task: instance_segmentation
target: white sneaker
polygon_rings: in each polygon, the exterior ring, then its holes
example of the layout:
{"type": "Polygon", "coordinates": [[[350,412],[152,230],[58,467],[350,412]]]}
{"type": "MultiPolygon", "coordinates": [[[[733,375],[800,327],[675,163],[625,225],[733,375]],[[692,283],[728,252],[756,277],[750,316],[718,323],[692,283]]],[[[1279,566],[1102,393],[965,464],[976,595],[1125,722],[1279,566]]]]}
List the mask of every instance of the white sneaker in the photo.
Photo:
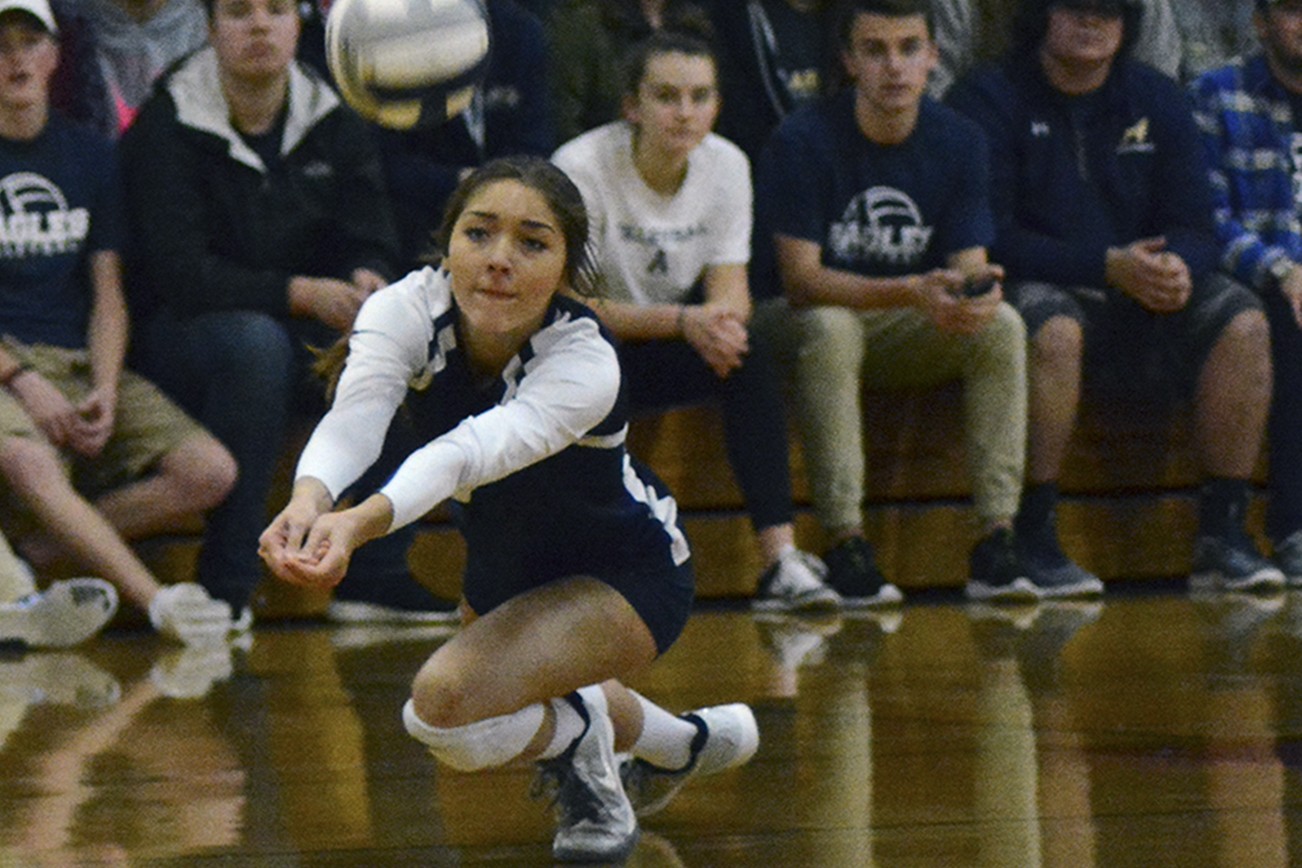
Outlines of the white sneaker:
{"type": "Polygon", "coordinates": [[[70,647],[94,635],[111,619],[117,610],[118,596],[114,587],[106,581],[94,578],[76,578],[54,582],[43,591],[27,595],[15,603],[0,604],[0,640],[20,641],[33,648],[70,647]]]}
{"type": "Polygon", "coordinates": [[[604,706],[597,708],[591,700],[584,700],[589,726],[567,751],[555,759],[540,763],[540,784],[543,789],[554,789],[558,826],[553,843],[553,857],[558,861],[601,862],[620,862],[630,854],[639,837],[638,822],[620,780],[619,767],[613,750],[614,736],[612,724],[604,706]]]}
{"type": "Polygon", "coordinates": [[[194,583],[179,583],[163,587],[150,602],[148,609],[150,622],[159,633],[189,645],[214,644],[225,640],[235,624],[229,604],[224,601],[214,600],[201,585],[194,583]]]}
{"type": "Polygon", "coordinates": [[[784,554],[761,575],[753,608],[759,611],[801,612],[812,611],[829,611],[839,609],[842,602],[839,594],[826,583],[827,568],[821,560],[809,553],[794,549],[784,554]]]}
{"type": "Polygon", "coordinates": [[[649,816],[664,808],[683,785],[694,776],[714,774],[746,763],[754,756],[759,744],[758,728],[753,712],[741,702],[704,708],[682,715],[682,718],[695,724],[699,730],[691,746],[692,757],[683,769],[672,771],[659,768],[641,759],[635,758],[623,764],[620,775],[637,816],[649,816]]]}

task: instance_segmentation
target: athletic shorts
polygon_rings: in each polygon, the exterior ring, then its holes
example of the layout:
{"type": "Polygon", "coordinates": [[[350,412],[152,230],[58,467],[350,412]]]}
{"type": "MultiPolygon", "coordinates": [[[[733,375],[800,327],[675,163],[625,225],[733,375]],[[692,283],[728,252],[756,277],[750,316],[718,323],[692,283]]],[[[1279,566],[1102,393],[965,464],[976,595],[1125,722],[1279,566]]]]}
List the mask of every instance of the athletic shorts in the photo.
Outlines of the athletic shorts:
{"type": "Polygon", "coordinates": [[[1068,287],[1038,282],[1010,283],[1006,288],[1010,300],[1022,316],[1031,339],[1052,316],[1066,316],[1081,325],[1085,342],[1083,377],[1090,386],[1110,391],[1175,391],[1181,399],[1193,395],[1202,367],[1218,339],[1234,318],[1246,310],[1262,310],[1261,302],[1253,292],[1225,275],[1213,272],[1196,283],[1187,307],[1172,314],[1153,314],[1117,291],[1086,287],[1068,287]]]}
{"type": "MultiPolygon", "coordinates": [[[[169,400],[152,384],[138,375],[124,369],[119,381],[114,430],[100,455],[87,460],[64,449],[60,452],[65,468],[77,489],[91,499],[142,478],[167,454],[191,437],[204,432],[204,428],[169,400]]],[[[88,351],[41,345],[26,345],[7,337],[0,340],[6,350],[20,362],[30,366],[64,394],[75,405],[93,389],[88,351]]],[[[16,396],[6,389],[0,389],[0,437],[23,437],[43,441],[48,439],[16,396]]]]}

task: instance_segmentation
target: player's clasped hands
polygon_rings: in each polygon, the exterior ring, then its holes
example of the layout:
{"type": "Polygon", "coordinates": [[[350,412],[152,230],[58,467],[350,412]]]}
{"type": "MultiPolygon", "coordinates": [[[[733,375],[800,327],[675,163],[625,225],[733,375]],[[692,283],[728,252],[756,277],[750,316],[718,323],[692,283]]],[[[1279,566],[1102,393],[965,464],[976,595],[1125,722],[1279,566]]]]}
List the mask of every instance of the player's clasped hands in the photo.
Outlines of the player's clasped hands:
{"type": "Polygon", "coordinates": [[[323,485],[315,479],[305,478],[296,483],[294,493],[286,507],[275,517],[259,539],[259,554],[273,574],[283,581],[307,587],[324,589],[337,585],[344,577],[352,553],[358,544],[357,533],[360,524],[350,510],[332,513],[330,498],[323,485]]]}
{"type": "Polygon", "coordinates": [[[1181,257],[1166,250],[1165,238],[1139,239],[1123,248],[1109,250],[1107,275],[1109,283],[1117,287],[1146,309],[1155,313],[1171,313],[1183,309],[1192,294],[1192,278],[1187,265],[1181,257]]]}

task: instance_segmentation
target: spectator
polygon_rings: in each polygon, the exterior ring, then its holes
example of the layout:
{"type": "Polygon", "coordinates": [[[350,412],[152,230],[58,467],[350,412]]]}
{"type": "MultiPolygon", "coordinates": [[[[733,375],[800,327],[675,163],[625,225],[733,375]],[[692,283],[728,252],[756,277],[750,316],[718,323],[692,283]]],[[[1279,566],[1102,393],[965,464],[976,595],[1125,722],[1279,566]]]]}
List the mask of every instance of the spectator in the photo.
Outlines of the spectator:
{"type": "Polygon", "coordinates": [[[775,132],[757,170],[757,205],[762,237],[772,242],[777,262],[756,268],[787,300],[767,303],[760,319],[776,342],[785,341],[815,512],[833,544],[825,556],[831,585],[845,598],[900,599],[900,592],[881,574],[863,528],[864,474],[862,388],[927,387],[960,380],[965,390],[965,435],[981,537],[972,551],[968,595],[978,599],[1035,599],[1040,590],[1027,581],[1016,558],[1011,528],[1019,497],[1024,454],[1025,406],[1024,332],[1020,318],[1002,299],[999,268],[988,262],[986,248],[993,238],[984,143],[974,125],[925,96],[925,85],[938,57],[926,0],[859,0],[848,5],[837,30],[842,60],[854,87],[792,114],[775,132]],[[986,283],[989,291],[966,298],[963,289],[968,279],[986,283]]]}
{"type": "MultiPolygon", "coordinates": [[[[199,416],[237,457],[240,478],[228,501],[213,513],[198,561],[199,581],[237,608],[247,605],[262,575],[256,551],[273,474],[283,452],[292,410],[320,413],[320,400],[294,403],[303,392],[311,357],[308,347],[328,345],[349,329],[360,303],[384,282],[397,253],[378,154],[367,128],[321,79],[293,60],[300,26],[296,5],[288,0],[209,0],[210,44],[166,74],[122,141],[136,254],[132,262],[137,307],[148,309],[140,353],[160,384],[199,416]]],[[[379,602],[413,617],[452,618],[452,603],[441,606],[410,580],[403,551],[392,551],[365,581],[348,583],[330,610],[339,617],[367,616],[364,606],[379,602]],[[392,603],[382,586],[411,599],[392,603]],[[348,616],[349,602],[364,607],[348,616]]]]}
{"type": "Polygon", "coordinates": [[[1182,58],[1181,75],[1187,81],[1191,81],[1203,73],[1224,65],[1236,58],[1259,52],[1260,48],[1253,16],[1253,4],[1220,0],[1179,0],[1179,15],[1176,19],[1182,42],[1182,58]]]}
{"type": "Polygon", "coordinates": [[[413,268],[429,254],[432,235],[442,209],[455,186],[473,168],[494,157],[516,154],[547,156],[555,146],[546,78],[545,42],[541,23],[514,0],[490,0],[488,5],[492,54],[485,80],[475,92],[470,107],[445,123],[420,126],[410,131],[381,131],[380,138],[388,186],[392,189],[403,262],[413,268]]]}
{"type": "Polygon", "coordinates": [[[1269,424],[1270,461],[1268,530],[1274,542],[1275,562],[1291,585],[1302,584],[1302,418],[1302,2],[1298,0],[1258,0],[1254,17],[1264,51],[1204,75],[1192,84],[1196,116],[1211,165],[1213,211],[1222,248],[1221,267],[1260,294],[1270,323],[1275,389],[1269,424]]]}
{"type": "Polygon", "coordinates": [[[765,609],[835,608],[839,601],[823,580],[824,564],[795,548],[786,423],[780,390],[766,346],[748,333],[751,303],[746,271],[749,258],[752,201],[748,161],[737,147],[710,132],[719,111],[716,62],[708,44],[692,36],[660,31],[635,48],[626,71],[625,120],[603,125],[562,146],[553,158],[583,192],[597,249],[596,264],[608,288],[594,308],[621,343],[620,360],[632,409],[656,409],[708,399],[720,402],[730,463],[742,490],[764,563],[756,605],[765,609]]]}
{"type": "Polygon", "coordinates": [[[177,60],[203,46],[209,33],[201,0],[80,0],[82,10],[93,30],[101,75],[107,87],[108,109],[115,122],[116,133],[120,134],[130,125],[161,73],[177,60]]]}
{"type": "MultiPolygon", "coordinates": [[[[940,49],[940,61],[930,84],[931,93],[939,99],[955,81],[978,64],[995,60],[1003,55],[1011,44],[1016,13],[1023,0],[934,0],[938,44],[940,49]]],[[[1182,56],[1181,31],[1178,27],[1172,0],[1137,0],[1133,5],[1137,26],[1133,54],[1136,59],[1153,66],[1173,78],[1180,73],[1182,56]]],[[[1182,22],[1189,0],[1179,0],[1182,22]]],[[[1081,0],[1081,5],[1088,9],[1091,0],[1081,0]]]]}
{"type": "Polygon", "coordinates": [[[211,600],[200,586],[185,584],[163,589],[123,540],[165,531],[221,502],[235,478],[235,463],[219,443],[124,365],[128,321],[121,283],[121,192],[112,144],[49,109],[49,86],[58,61],[57,28],[47,0],[4,0],[0,5],[0,173],[6,237],[0,251],[0,472],[5,484],[5,527],[38,566],[64,554],[116,585],[130,602],[148,611],[156,629],[186,641],[211,640],[237,628],[227,602],[211,600]]]}
{"type": "Polygon", "coordinates": [[[710,35],[709,20],[702,6],[690,0],[558,0],[547,23],[548,62],[550,67],[551,101],[556,135],[561,142],[567,141],[590,129],[620,118],[624,75],[620,65],[635,45],[659,29],[681,30],[703,36],[710,35]]]}
{"type": "Polygon", "coordinates": [[[1219,252],[1213,232],[1207,169],[1187,102],[1174,80],[1128,58],[1138,15],[1135,0],[1032,0],[1024,8],[1013,50],[1001,64],[974,73],[954,88],[950,101],[980,123],[989,136],[995,208],[1001,229],[995,250],[1010,276],[1010,295],[1026,320],[1031,339],[1028,484],[1016,527],[1023,562],[1036,583],[1095,588],[1097,579],[1063,555],[1055,527],[1057,480],[1075,421],[1083,373],[1089,384],[1127,394],[1180,392],[1193,398],[1197,443],[1204,475],[1192,587],[1232,590],[1279,586],[1284,577],[1258,553],[1244,528],[1251,476],[1261,445],[1271,387],[1267,324],[1259,303],[1248,290],[1214,271],[1219,252]]]}
{"type": "Polygon", "coordinates": [[[749,0],[745,2],[715,3],[712,9],[712,22],[718,45],[722,102],[719,125],[719,133],[736,144],[753,160],[757,158],[772,129],[794,108],[818,98],[829,86],[832,61],[835,55],[831,21],[832,0],[749,0]]]}

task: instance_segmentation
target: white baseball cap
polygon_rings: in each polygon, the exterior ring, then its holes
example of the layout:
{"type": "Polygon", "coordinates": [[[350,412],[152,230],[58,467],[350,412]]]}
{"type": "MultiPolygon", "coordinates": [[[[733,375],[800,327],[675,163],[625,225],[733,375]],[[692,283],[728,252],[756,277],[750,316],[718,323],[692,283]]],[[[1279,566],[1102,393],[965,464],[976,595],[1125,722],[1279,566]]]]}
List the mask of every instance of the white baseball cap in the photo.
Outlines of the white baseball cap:
{"type": "Polygon", "coordinates": [[[0,14],[13,10],[24,11],[38,19],[51,34],[58,34],[58,28],[48,0],[0,0],[0,14]]]}

